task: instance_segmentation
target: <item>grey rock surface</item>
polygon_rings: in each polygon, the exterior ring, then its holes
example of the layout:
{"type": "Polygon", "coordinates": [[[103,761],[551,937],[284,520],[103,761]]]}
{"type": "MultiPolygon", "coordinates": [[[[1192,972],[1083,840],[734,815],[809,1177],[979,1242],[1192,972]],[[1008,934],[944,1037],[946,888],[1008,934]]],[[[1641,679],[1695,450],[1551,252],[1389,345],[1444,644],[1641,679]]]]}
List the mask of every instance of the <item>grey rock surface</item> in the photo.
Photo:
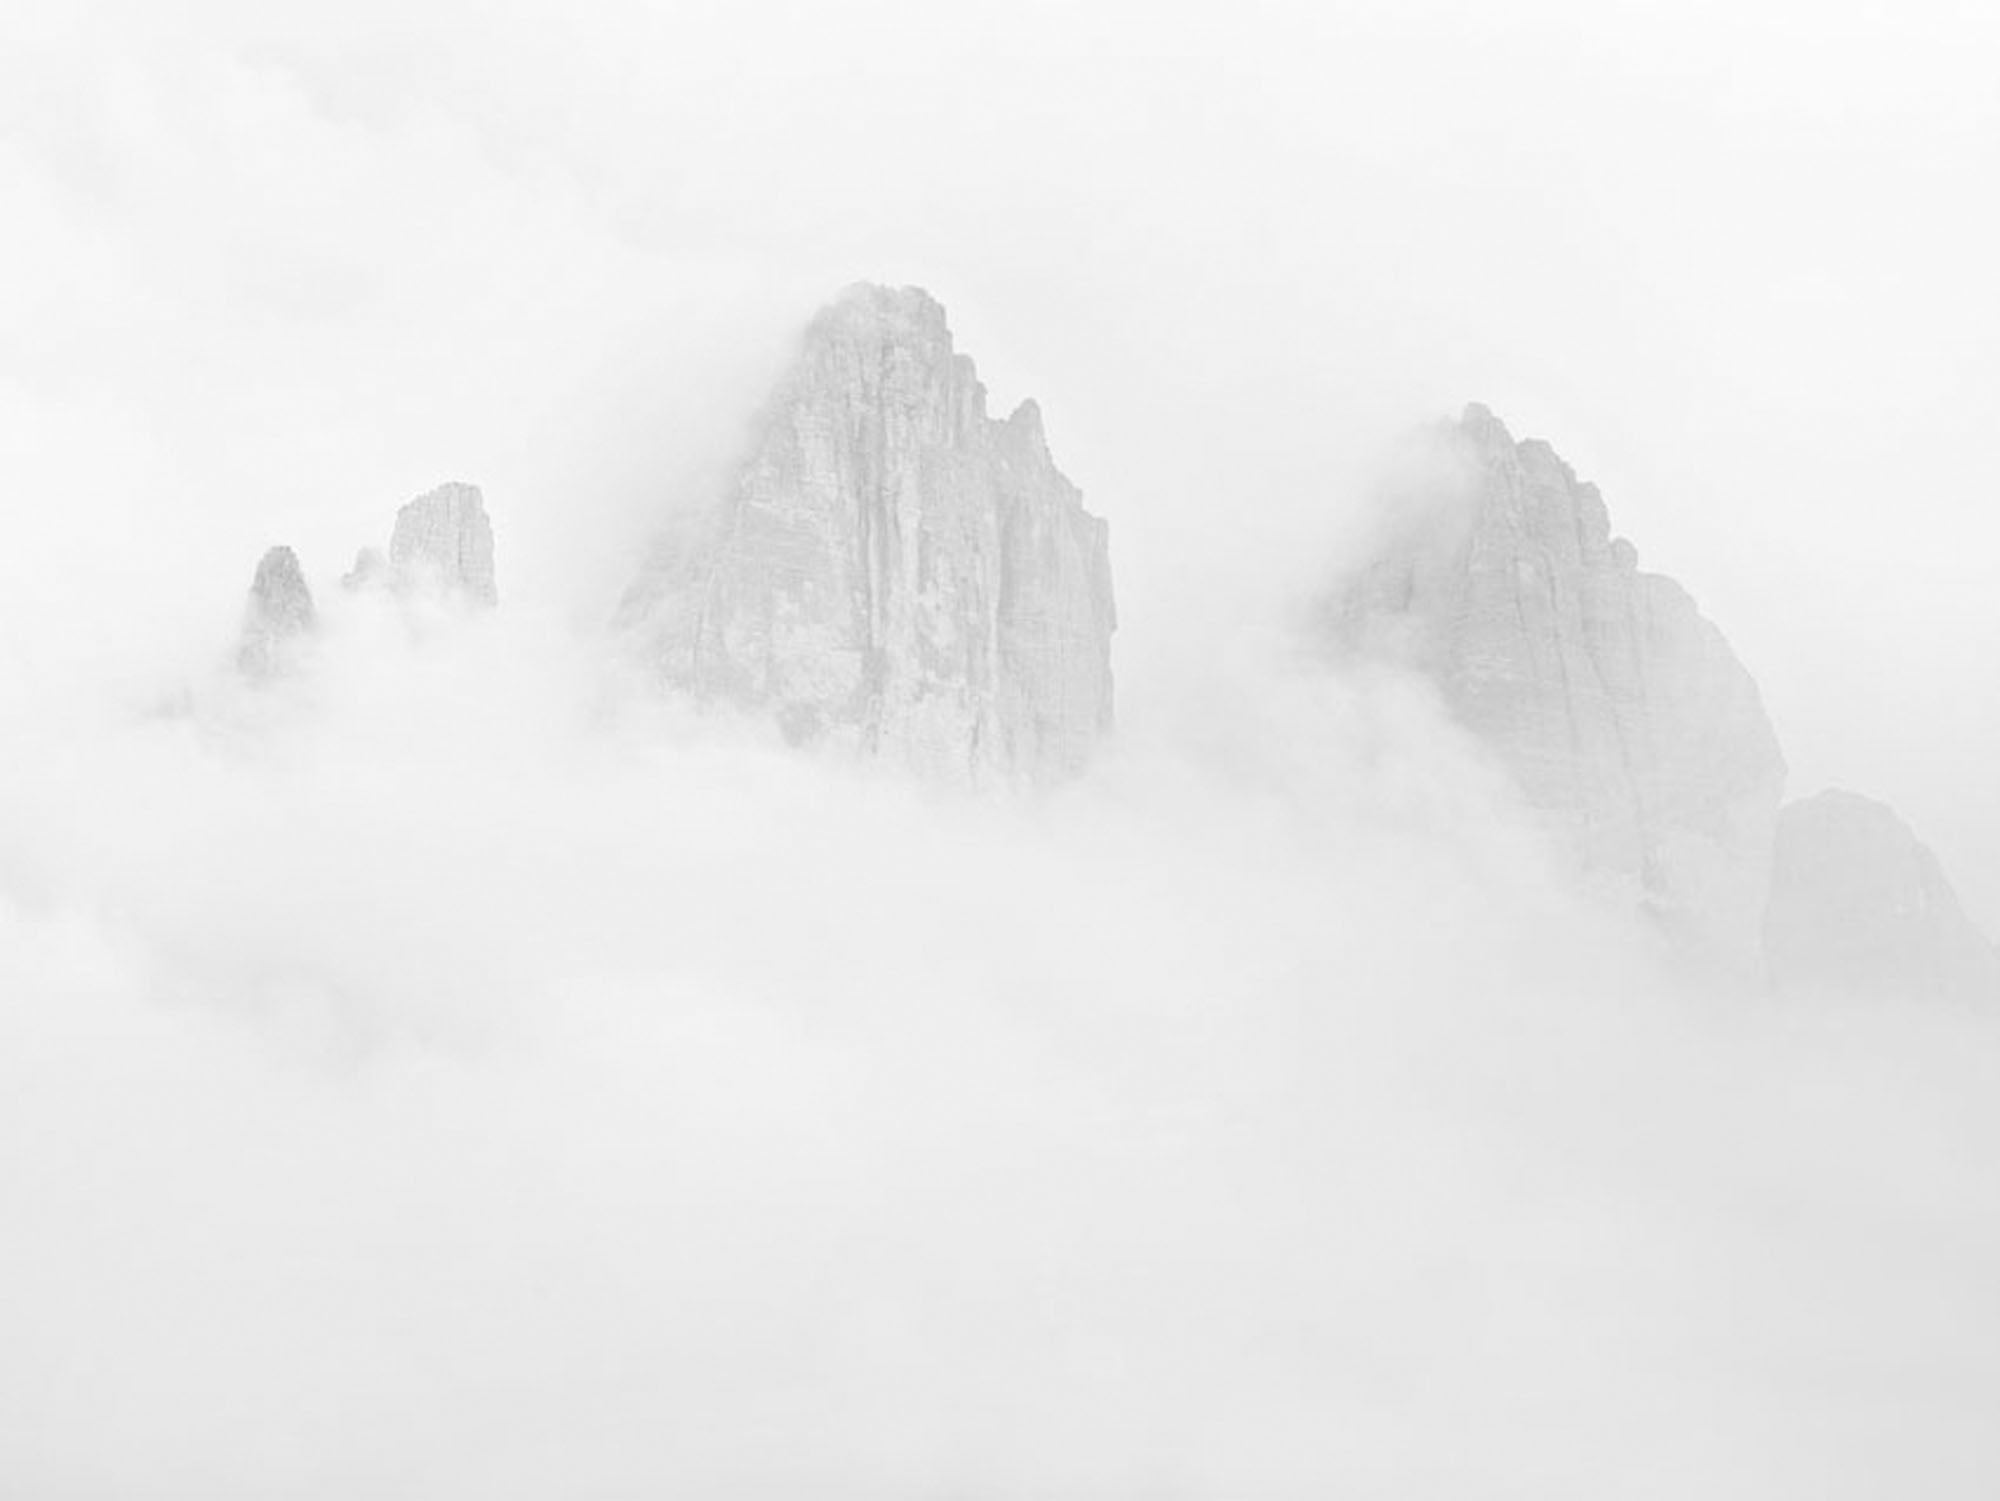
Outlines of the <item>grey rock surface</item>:
{"type": "Polygon", "coordinates": [[[1516,442],[1492,413],[1476,405],[1439,432],[1440,461],[1418,492],[1403,497],[1371,562],[1336,595],[1329,625],[1340,643],[1400,661],[1434,680],[1455,717],[1488,745],[1589,870],[1624,882],[1684,952],[1748,977],[1761,969],[1761,928],[1785,764],[1756,687],[1723,638],[1672,579],[1639,570],[1632,544],[1613,536],[1603,498],[1540,440],[1516,442]]]}
{"type": "Polygon", "coordinates": [[[1848,792],[1831,790],[1786,805],[1778,820],[1773,886],[1765,933],[1771,982],[1780,994],[1812,994],[1856,999],[1943,1000],[2000,1004],[2000,954],[1964,912],[1935,854],[1919,840],[1888,805],[1848,792]]]}
{"type": "MultiPolygon", "coordinates": [[[[397,513],[388,555],[388,576],[393,587],[403,592],[430,592],[489,608],[497,605],[493,533],[478,486],[448,482],[407,503],[397,513]]],[[[366,581],[370,556],[366,551],[357,560],[355,575],[366,581]]]]}
{"type": "Polygon", "coordinates": [[[290,547],[278,546],[266,551],[256,570],[246,604],[236,657],[238,668],[252,681],[265,681],[282,674],[292,663],[300,646],[317,628],[317,612],[297,557],[290,547]]]}
{"type": "Polygon", "coordinates": [[[943,307],[920,289],[855,286],[812,320],[795,362],[759,418],[745,457],[717,504],[680,520],[658,546],[618,612],[662,682],[697,695],[770,710],[794,740],[830,742],[901,758],[929,775],[1042,781],[1077,770],[1112,723],[1110,640],[1115,625],[1106,524],[1084,510],[1079,492],[1054,465],[1032,401],[1003,420],[990,417],[972,361],[955,350],[943,307]]]}
{"type": "Polygon", "coordinates": [[[342,587],[349,592],[379,586],[386,586],[389,580],[389,566],[386,556],[379,548],[365,547],[358,551],[353,567],[341,580],[342,587]]]}

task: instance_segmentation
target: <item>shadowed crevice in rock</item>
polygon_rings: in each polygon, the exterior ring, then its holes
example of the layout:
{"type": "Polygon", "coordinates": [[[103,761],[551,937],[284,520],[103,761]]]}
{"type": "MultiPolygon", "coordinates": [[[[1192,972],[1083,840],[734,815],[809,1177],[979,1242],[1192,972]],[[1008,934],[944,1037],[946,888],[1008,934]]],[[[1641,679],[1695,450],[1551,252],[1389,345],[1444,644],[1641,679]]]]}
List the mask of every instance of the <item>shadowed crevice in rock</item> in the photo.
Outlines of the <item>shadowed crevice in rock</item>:
{"type": "Polygon", "coordinates": [[[635,632],[655,673],[671,687],[772,712],[789,736],[893,755],[922,771],[949,777],[1049,780],[1078,770],[1113,722],[1110,638],[1115,625],[1106,524],[1084,510],[1079,493],[1054,465],[1032,401],[1003,421],[991,418],[972,361],[955,351],[942,306],[920,289],[855,286],[811,322],[794,365],[760,415],[740,469],[715,506],[676,519],[621,605],[618,621],[635,632]]]}

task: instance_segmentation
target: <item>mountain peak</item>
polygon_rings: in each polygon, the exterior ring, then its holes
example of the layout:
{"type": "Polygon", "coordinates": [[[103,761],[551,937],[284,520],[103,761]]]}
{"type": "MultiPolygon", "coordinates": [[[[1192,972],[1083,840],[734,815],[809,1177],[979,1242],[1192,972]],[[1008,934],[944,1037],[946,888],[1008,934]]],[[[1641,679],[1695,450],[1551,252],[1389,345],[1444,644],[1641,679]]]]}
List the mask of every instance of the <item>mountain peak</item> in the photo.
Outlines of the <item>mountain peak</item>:
{"type": "Polygon", "coordinates": [[[260,682],[283,673],[298,643],[317,629],[317,612],[297,556],[289,546],[273,546],[263,555],[256,569],[248,595],[237,653],[238,668],[250,679],[260,682]]]}
{"type": "Polygon", "coordinates": [[[846,287],[833,301],[821,309],[808,326],[808,337],[826,334],[853,336],[864,330],[891,342],[939,348],[949,354],[952,342],[945,309],[928,291],[916,286],[895,287],[859,281],[846,287]]]}
{"type": "Polygon", "coordinates": [[[431,590],[487,608],[497,605],[493,555],[493,534],[479,487],[461,482],[447,482],[405,504],[397,513],[388,556],[389,571],[398,589],[431,590]]]}
{"type": "Polygon", "coordinates": [[[1457,425],[1462,432],[1476,440],[1503,443],[1511,447],[1514,441],[1507,427],[1490,408],[1480,402],[1468,402],[1463,409],[1457,425]]]}
{"type": "Polygon", "coordinates": [[[1572,845],[1585,868],[1629,881],[1640,905],[1686,948],[1744,975],[1761,969],[1761,925],[1784,762],[1755,685],[1718,632],[1672,580],[1638,571],[1636,549],[1613,536],[1603,498],[1540,439],[1515,442],[1491,410],[1474,403],[1442,434],[1447,447],[1472,462],[1447,466],[1433,493],[1413,495],[1390,540],[1339,596],[1336,632],[1349,643],[1394,656],[1436,682],[1456,718],[1506,763],[1526,800],[1572,845]]]}
{"type": "Polygon", "coordinates": [[[1047,456],[1038,408],[1027,402],[1005,422],[991,419],[972,361],[954,351],[943,307],[920,288],[850,287],[811,321],[795,364],[766,405],[741,467],[707,515],[661,544],[620,608],[667,685],[771,712],[791,738],[886,752],[943,775],[1042,779],[1075,769],[1110,723],[1112,606],[1106,530],[1047,456]]]}

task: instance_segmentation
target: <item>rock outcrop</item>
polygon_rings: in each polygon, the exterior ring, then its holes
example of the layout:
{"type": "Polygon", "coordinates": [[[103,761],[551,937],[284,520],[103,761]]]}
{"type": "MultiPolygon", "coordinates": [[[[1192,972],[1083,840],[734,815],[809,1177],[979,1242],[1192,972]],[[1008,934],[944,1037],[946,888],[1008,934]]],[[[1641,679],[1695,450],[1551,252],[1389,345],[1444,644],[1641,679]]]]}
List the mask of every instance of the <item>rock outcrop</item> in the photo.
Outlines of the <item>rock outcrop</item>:
{"type": "Polygon", "coordinates": [[[279,545],[266,551],[256,570],[246,604],[236,657],[239,670],[250,680],[263,683],[285,672],[292,664],[302,644],[316,630],[317,616],[312,596],[294,551],[279,545]]]}
{"type": "Polygon", "coordinates": [[[943,308],[922,290],[855,286],[811,322],[794,366],[760,416],[745,458],[717,504],[682,520],[660,544],[618,612],[661,681],[699,697],[769,710],[791,738],[879,751],[945,777],[1041,781],[1077,770],[1112,723],[1110,639],[1115,623],[1105,523],[1084,510],[1079,492],[1053,464],[1034,403],[994,420],[971,360],[955,351],[943,308]]]}
{"type": "MultiPolygon", "coordinates": [[[[341,585],[349,591],[383,588],[401,597],[421,596],[489,608],[497,604],[493,563],[493,534],[477,486],[446,484],[404,505],[397,514],[389,554],[365,547],[341,585]]],[[[251,681],[262,683],[289,671],[318,627],[318,613],[297,557],[290,547],[272,547],[259,562],[250,591],[236,653],[237,668],[251,681]]]]}
{"type": "Polygon", "coordinates": [[[342,587],[349,592],[387,586],[390,578],[388,560],[380,548],[364,547],[357,552],[353,568],[341,578],[342,587]]]}
{"type": "Polygon", "coordinates": [[[1936,1000],[2000,1004],[2000,954],[1965,913],[1936,857],[1887,805],[1848,792],[1831,790],[1786,805],[1778,819],[1773,884],[1765,935],[1771,982],[1778,993],[1855,999],[1936,1000]]]}
{"type": "MultiPolygon", "coordinates": [[[[433,594],[487,608],[497,605],[493,533],[478,486],[448,482],[405,504],[397,514],[387,560],[387,579],[398,592],[433,594]]],[[[354,577],[363,582],[382,569],[366,549],[357,559],[354,577]]]]}
{"type": "Polygon", "coordinates": [[[1588,870],[1630,884],[1640,902],[1687,954],[1745,976],[1758,973],[1774,826],[1786,767],[1756,687],[1720,634],[1672,579],[1640,571],[1632,544],[1612,536],[1603,498],[1540,440],[1516,442],[1490,411],[1475,405],[1439,432],[1443,461],[1430,481],[1398,507],[1372,563],[1336,595],[1332,631],[1343,644],[1394,658],[1432,678],[1455,716],[1499,756],[1531,804],[1558,828],[1588,870]]]}

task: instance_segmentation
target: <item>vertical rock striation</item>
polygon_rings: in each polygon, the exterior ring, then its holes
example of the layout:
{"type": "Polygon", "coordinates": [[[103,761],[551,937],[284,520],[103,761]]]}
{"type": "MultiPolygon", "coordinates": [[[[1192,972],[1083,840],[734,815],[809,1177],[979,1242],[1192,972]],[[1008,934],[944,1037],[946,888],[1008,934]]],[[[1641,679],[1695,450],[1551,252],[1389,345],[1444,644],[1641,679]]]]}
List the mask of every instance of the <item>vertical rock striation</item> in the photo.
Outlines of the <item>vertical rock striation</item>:
{"type": "Polygon", "coordinates": [[[1758,970],[1773,833],[1786,767],[1754,683],[1718,632],[1672,579],[1640,571],[1632,544],[1612,536],[1603,498],[1541,441],[1516,442],[1490,411],[1475,405],[1443,433],[1445,464],[1438,478],[1391,518],[1391,533],[1370,564],[1338,595],[1332,614],[1334,635],[1345,644],[1400,660],[1434,680],[1455,716],[1499,755],[1531,803],[1559,827],[1587,869],[1632,882],[1645,909],[1690,953],[1746,976],[1758,970]]]}
{"type": "MultiPolygon", "coordinates": [[[[463,483],[445,483],[403,506],[397,514],[387,561],[389,580],[399,592],[434,592],[488,609],[497,605],[493,533],[479,488],[463,483]]],[[[365,582],[370,572],[379,573],[366,551],[357,560],[355,576],[365,582]]]]}
{"type": "Polygon", "coordinates": [[[296,555],[289,547],[277,546],[268,550],[259,563],[248,595],[236,657],[239,670],[250,680],[262,683],[285,672],[305,639],[310,637],[317,627],[316,608],[296,555]]]}
{"type": "Polygon", "coordinates": [[[619,609],[662,681],[698,696],[770,709],[793,740],[820,740],[898,756],[933,775],[1043,780],[1077,770],[1112,722],[1110,639],[1115,623],[1105,522],[1089,514],[1049,454],[1038,408],[1028,401],[1003,421],[991,417],[971,360],[955,351],[943,308],[922,290],[855,286],[811,322],[796,362],[761,415],[746,457],[720,501],[664,538],[619,609]]]}
{"type": "Polygon", "coordinates": [[[1832,790],[1786,805],[1778,819],[1773,887],[1764,936],[1772,985],[1781,993],[1868,999],[1956,1000],[2000,1004],[2000,955],[1965,914],[1937,859],[1887,805],[1851,793],[1832,790]]]}

